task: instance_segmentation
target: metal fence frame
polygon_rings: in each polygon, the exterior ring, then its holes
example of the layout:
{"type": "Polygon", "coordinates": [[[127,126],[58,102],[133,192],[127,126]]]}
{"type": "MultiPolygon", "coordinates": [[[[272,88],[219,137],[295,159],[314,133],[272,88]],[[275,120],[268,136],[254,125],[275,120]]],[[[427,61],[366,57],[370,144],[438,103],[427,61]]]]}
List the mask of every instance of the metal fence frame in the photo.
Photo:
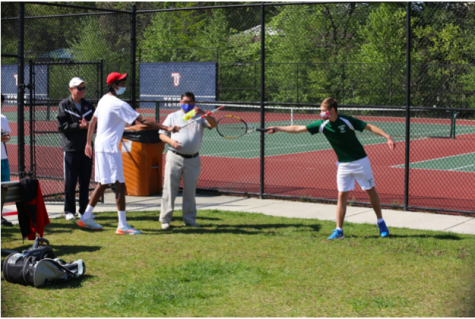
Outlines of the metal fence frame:
{"type": "MultiPolygon", "coordinates": [[[[265,100],[265,86],[266,56],[265,41],[266,31],[265,7],[270,6],[280,6],[306,4],[335,4],[335,2],[274,3],[237,4],[233,5],[182,8],[151,10],[137,10],[134,3],[130,12],[118,10],[94,8],[68,4],[37,2],[29,2],[32,4],[45,5],[69,8],[85,9],[100,12],[99,14],[112,14],[116,13],[129,14],[131,18],[130,22],[131,28],[131,57],[130,61],[131,69],[130,75],[131,91],[131,105],[135,108],[139,102],[156,102],[158,108],[163,101],[142,101],[137,99],[136,74],[137,58],[136,45],[136,19],[138,14],[192,10],[200,10],[224,8],[260,7],[260,35],[261,39],[260,58],[260,102],[217,102],[222,104],[231,103],[236,103],[254,105],[259,105],[261,118],[260,125],[265,127],[265,106],[271,104],[265,100]]],[[[25,85],[24,72],[25,59],[24,52],[24,31],[25,19],[32,19],[41,17],[25,17],[25,4],[19,2],[19,18],[5,18],[9,19],[18,19],[18,43],[17,54],[2,54],[3,57],[17,58],[18,72],[18,123],[24,123],[24,109],[25,105],[24,98],[25,88],[34,91],[34,87],[25,85]]],[[[436,208],[411,206],[409,202],[409,195],[410,189],[409,185],[410,131],[410,110],[415,108],[411,105],[411,85],[406,85],[406,99],[404,107],[406,111],[406,133],[404,193],[404,205],[382,205],[395,208],[403,208],[404,210],[417,209],[475,214],[475,211],[462,211],[436,208]]],[[[260,132],[260,193],[244,193],[250,195],[255,195],[262,199],[268,197],[278,197],[296,199],[319,200],[314,198],[288,197],[265,193],[265,134],[260,132]]],[[[407,2],[406,15],[406,84],[411,81],[411,2],[407,2]]],[[[25,138],[23,125],[19,125],[18,132],[18,164],[19,178],[33,173],[25,171],[25,156],[24,152],[25,138]]],[[[309,103],[280,103],[272,102],[273,105],[313,106],[309,103]]],[[[81,13],[75,15],[93,15],[98,13],[81,13]]],[[[355,204],[368,205],[367,201],[355,204]]],[[[336,202],[336,200],[323,199],[328,202],[336,202]]],[[[456,111],[460,109],[446,109],[456,111]]],[[[467,111],[461,108],[460,111],[467,111]]]]}

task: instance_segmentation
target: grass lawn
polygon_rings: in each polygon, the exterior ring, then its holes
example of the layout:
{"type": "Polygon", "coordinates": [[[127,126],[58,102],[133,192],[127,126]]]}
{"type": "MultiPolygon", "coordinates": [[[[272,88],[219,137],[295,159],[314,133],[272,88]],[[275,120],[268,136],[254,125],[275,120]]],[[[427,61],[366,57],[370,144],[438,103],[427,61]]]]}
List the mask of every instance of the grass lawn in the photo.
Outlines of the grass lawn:
{"type": "MultiPolygon", "coordinates": [[[[444,317],[475,316],[475,236],[438,232],[390,228],[391,238],[380,238],[376,225],[345,224],[346,239],[332,242],[326,240],[334,227],[334,222],[276,217],[256,214],[210,210],[198,212],[198,221],[203,227],[199,229],[182,226],[180,211],[175,214],[171,231],[161,231],[157,211],[128,213],[128,222],[145,233],[139,236],[118,236],[114,234],[117,223],[117,213],[99,213],[96,220],[105,227],[101,232],[86,231],[63,219],[53,219],[44,236],[49,240],[58,257],[68,261],[83,259],[87,267],[85,278],[48,288],[40,289],[5,282],[2,276],[1,289],[1,315],[8,317],[247,317],[380,317],[391,316],[414,317],[444,317]]],[[[27,249],[33,242],[21,240],[19,227],[2,228],[2,248],[27,249]]]]}

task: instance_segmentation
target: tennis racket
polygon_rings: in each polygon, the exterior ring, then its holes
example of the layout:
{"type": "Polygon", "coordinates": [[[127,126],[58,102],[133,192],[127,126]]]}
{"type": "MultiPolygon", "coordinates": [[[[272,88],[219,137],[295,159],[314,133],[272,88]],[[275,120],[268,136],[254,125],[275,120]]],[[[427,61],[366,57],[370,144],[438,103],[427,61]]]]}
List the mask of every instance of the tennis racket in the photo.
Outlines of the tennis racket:
{"type": "Polygon", "coordinates": [[[181,127],[182,128],[188,126],[188,125],[198,121],[224,108],[226,106],[221,106],[221,107],[214,109],[214,110],[207,113],[196,119],[190,121],[179,127],[181,127]]]}
{"type": "Polygon", "coordinates": [[[225,138],[230,139],[235,139],[255,131],[266,132],[270,129],[263,129],[255,127],[247,123],[239,117],[231,115],[226,115],[219,119],[217,123],[217,130],[218,134],[225,138]]]}

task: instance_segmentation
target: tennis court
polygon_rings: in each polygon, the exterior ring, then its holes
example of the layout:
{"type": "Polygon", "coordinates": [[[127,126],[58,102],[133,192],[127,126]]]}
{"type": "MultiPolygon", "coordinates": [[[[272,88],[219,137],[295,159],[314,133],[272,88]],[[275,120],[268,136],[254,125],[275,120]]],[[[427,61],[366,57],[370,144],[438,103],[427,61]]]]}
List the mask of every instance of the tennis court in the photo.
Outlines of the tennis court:
{"type": "MultiPolygon", "coordinates": [[[[222,138],[215,130],[205,132],[201,154],[205,156],[209,156],[239,158],[258,158],[260,155],[260,132],[254,132],[247,134],[240,138],[232,140],[222,138]]],[[[266,135],[265,146],[265,156],[275,156],[317,151],[330,150],[331,146],[325,137],[321,134],[317,134],[312,136],[308,133],[298,134],[294,134],[276,133],[278,134],[266,135]]],[[[411,125],[411,129],[418,132],[423,132],[428,134],[441,136],[444,134],[449,135],[450,126],[446,124],[415,123],[411,125]]],[[[379,127],[392,136],[395,142],[404,142],[405,138],[400,133],[405,131],[405,123],[371,122],[379,127]]],[[[386,139],[366,131],[356,133],[362,145],[386,144],[386,139]]],[[[457,128],[457,135],[475,134],[475,126],[462,126],[457,128]]],[[[290,120],[288,121],[266,121],[266,127],[273,126],[281,126],[292,125],[290,120]]],[[[295,125],[307,125],[317,120],[317,118],[310,120],[300,120],[292,122],[295,125]]],[[[260,127],[260,122],[247,122],[256,127],[260,127]]],[[[424,139],[428,137],[414,136],[410,140],[424,139]]],[[[461,157],[460,162],[466,160],[461,157]]]]}
{"type": "MultiPolygon", "coordinates": [[[[473,209],[473,195],[468,192],[473,181],[475,156],[473,149],[475,138],[475,122],[467,120],[453,120],[450,114],[442,113],[435,114],[426,112],[411,112],[411,186],[411,195],[422,207],[445,206],[451,199],[457,209],[473,209]],[[461,189],[451,195],[441,195],[439,189],[448,185],[461,189]]],[[[295,134],[276,133],[265,135],[265,194],[336,199],[336,156],[323,134],[310,135],[309,133],[295,134]]],[[[198,187],[204,189],[258,193],[260,185],[260,132],[253,132],[236,139],[224,139],[214,130],[205,130],[201,153],[203,165],[198,187]]],[[[381,128],[392,136],[398,147],[393,153],[389,151],[385,139],[367,131],[356,133],[369,155],[382,202],[386,204],[401,204],[403,200],[405,140],[405,110],[346,109],[342,108],[339,113],[351,115],[381,128]]],[[[61,144],[61,136],[57,131],[55,108],[43,108],[35,113],[35,132],[43,132],[35,135],[36,170],[38,178],[44,178],[45,193],[61,193],[63,187],[63,154],[61,144]]],[[[319,119],[319,108],[308,108],[266,107],[265,126],[307,125],[319,119]]],[[[258,106],[227,105],[225,109],[215,114],[217,119],[225,115],[236,115],[255,127],[260,127],[260,110],[258,106]]],[[[13,172],[17,154],[17,115],[14,109],[5,112],[12,130],[12,139],[7,145],[13,172]]],[[[367,202],[367,195],[357,187],[351,194],[355,201],[367,202]]],[[[160,109],[160,122],[178,108],[160,109]]],[[[25,147],[30,146],[29,123],[25,121],[25,147]]],[[[140,109],[139,113],[155,118],[155,109],[140,109]]],[[[203,109],[213,109],[216,105],[207,105],[203,109]]],[[[29,156],[26,156],[26,165],[29,166],[29,156]]],[[[29,112],[25,112],[25,119],[29,119],[29,112]]]]}
{"type": "MultiPolygon", "coordinates": [[[[413,169],[438,170],[450,171],[461,172],[468,172],[475,173],[475,152],[470,153],[455,155],[427,160],[415,162],[410,163],[410,168],[413,169]]],[[[404,168],[404,165],[393,166],[396,168],[404,168]]]]}

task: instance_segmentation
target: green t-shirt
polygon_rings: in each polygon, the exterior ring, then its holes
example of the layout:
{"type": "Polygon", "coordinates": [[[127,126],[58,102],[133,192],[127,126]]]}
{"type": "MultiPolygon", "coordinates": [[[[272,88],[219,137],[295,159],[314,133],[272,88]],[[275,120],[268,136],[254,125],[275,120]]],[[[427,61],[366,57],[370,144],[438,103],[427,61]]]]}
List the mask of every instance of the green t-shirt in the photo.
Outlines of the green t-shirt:
{"type": "Polygon", "coordinates": [[[358,119],[350,116],[340,115],[339,116],[336,121],[332,122],[328,120],[319,120],[306,126],[307,129],[312,135],[321,132],[325,135],[333,148],[337,156],[339,162],[345,163],[346,162],[352,162],[366,157],[367,155],[362,145],[356,137],[355,130],[362,132],[367,125],[368,124],[358,119]]]}

